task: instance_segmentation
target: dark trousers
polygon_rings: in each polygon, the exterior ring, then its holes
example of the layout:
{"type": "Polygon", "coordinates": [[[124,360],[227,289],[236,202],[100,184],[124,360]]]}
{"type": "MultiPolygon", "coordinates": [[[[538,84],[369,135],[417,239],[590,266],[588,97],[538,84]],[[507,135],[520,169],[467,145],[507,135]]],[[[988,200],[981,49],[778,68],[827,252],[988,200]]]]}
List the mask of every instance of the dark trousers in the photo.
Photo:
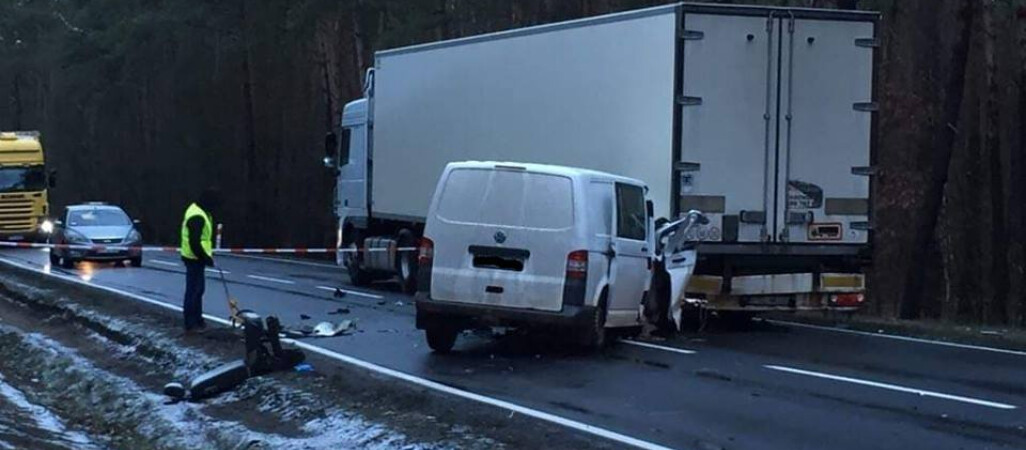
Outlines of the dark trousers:
{"type": "Polygon", "coordinates": [[[202,262],[182,258],[186,268],[186,285],[183,308],[184,318],[184,325],[186,330],[206,325],[202,316],[202,298],[205,291],[205,266],[202,262]]]}

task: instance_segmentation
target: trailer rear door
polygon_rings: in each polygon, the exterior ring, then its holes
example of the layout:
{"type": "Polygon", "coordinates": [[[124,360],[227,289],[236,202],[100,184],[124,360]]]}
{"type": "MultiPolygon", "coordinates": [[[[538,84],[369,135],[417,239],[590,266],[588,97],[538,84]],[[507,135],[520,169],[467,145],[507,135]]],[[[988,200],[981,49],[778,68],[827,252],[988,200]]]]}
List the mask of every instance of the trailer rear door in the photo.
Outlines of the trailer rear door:
{"type": "Polygon", "coordinates": [[[680,64],[677,97],[680,149],[674,173],[680,200],[678,213],[698,208],[710,217],[710,225],[702,230],[701,240],[728,243],[790,242],[828,244],[860,244],[868,242],[870,141],[872,113],[872,78],[874,22],[855,16],[834,18],[820,16],[805,17],[781,10],[718,10],[699,6],[689,9],[686,5],[682,14],[680,64]]]}
{"type": "Polygon", "coordinates": [[[868,241],[869,179],[865,172],[870,164],[871,111],[876,107],[872,104],[873,22],[798,19],[784,22],[788,30],[782,37],[782,105],[784,122],[781,127],[780,171],[777,188],[777,214],[774,225],[777,239],[784,242],[861,244],[868,241]]]}
{"type": "Polygon", "coordinates": [[[768,221],[773,207],[774,149],[775,118],[777,114],[777,70],[779,46],[775,38],[780,21],[756,16],[684,13],[682,92],[678,99],[682,120],[681,155],[677,169],[681,199],[680,212],[698,208],[709,216],[711,235],[702,236],[703,240],[735,242],[759,242],[769,239],[768,221]]]}

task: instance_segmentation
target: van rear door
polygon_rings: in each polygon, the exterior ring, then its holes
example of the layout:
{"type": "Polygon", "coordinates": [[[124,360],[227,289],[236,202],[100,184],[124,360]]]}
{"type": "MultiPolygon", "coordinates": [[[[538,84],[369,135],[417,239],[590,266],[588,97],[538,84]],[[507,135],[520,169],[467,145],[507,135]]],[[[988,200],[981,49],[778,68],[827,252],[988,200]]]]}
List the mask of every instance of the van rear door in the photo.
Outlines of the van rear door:
{"type": "Polygon", "coordinates": [[[575,240],[574,181],[566,176],[528,171],[520,168],[457,168],[448,172],[428,225],[428,233],[434,241],[434,257],[431,288],[431,297],[436,300],[504,307],[556,311],[561,309],[567,257],[575,240]]]}

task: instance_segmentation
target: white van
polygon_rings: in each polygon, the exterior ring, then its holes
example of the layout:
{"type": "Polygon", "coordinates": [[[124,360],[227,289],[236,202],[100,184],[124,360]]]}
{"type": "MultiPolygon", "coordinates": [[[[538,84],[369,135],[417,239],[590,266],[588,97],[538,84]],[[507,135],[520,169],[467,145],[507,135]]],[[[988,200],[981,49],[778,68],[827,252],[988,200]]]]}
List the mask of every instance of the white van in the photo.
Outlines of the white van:
{"type": "Polygon", "coordinates": [[[416,304],[418,329],[425,329],[429,346],[438,353],[450,351],[460,330],[481,326],[545,326],[575,329],[586,345],[602,346],[607,328],[639,327],[640,305],[649,286],[654,249],[652,204],[647,198],[647,186],[641,181],[589,170],[547,165],[493,162],[462,162],[448,164],[438,183],[430,207],[419,252],[420,273],[416,304]]]}

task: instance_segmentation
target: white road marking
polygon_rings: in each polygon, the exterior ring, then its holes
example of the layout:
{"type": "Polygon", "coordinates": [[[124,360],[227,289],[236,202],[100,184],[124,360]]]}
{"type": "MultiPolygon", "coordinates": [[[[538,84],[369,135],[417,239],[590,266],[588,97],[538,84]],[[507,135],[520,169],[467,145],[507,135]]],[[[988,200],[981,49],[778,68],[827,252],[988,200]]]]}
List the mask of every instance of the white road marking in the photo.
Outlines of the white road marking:
{"type": "Polygon", "coordinates": [[[385,297],[375,294],[370,294],[357,291],[350,290],[333,287],[325,286],[317,286],[317,290],[318,289],[335,292],[337,289],[348,294],[370,298],[377,299],[381,299],[385,297]]]}
{"type": "Polygon", "coordinates": [[[697,351],[691,350],[659,345],[633,340],[622,339],[619,342],[630,345],[647,348],[665,351],[674,353],[690,355],[695,353],[697,351]]]}
{"type": "Polygon", "coordinates": [[[218,275],[222,273],[226,275],[230,274],[231,272],[227,270],[220,271],[216,269],[209,268],[205,268],[206,272],[214,274],[218,274],[218,275]]]}
{"type": "Polygon", "coordinates": [[[257,275],[247,275],[248,278],[264,281],[283,284],[289,284],[291,285],[296,283],[290,280],[286,280],[277,278],[263,276],[257,275]]]}
{"type": "Polygon", "coordinates": [[[237,258],[258,260],[275,262],[323,268],[340,270],[343,268],[337,265],[328,263],[321,263],[310,261],[304,261],[288,258],[280,258],[261,256],[238,254],[226,253],[217,256],[229,256],[237,258]]]}
{"type": "Polygon", "coordinates": [[[177,263],[166,261],[154,259],[149,261],[150,263],[168,266],[171,267],[177,267],[181,266],[177,263]]]}
{"type": "Polygon", "coordinates": [[[1026,356],[1026,351],[1021,351],[983,346],[964,344],[910,337],[889,334],[875,333],[824,326],[768,319],[760,319],[766,322],[781,325],[843,333],[865,336],[869,336],[911,342],[936,345],[957,348],[992,352],[1020,356],[1026,356]]]}
{"type": "Polygon", "coordinates": [[[901,392],[916,394],[924,396],[956,401],[984,406],[1001,409],[1017,409],[1017,406],[973,398],[930,391],[878,382],[823,373],[781,366],[769,365],[763,367],[770,369],[795,374],[815,377],[874,387],[901,392]]]}
{"type": "MultiPolygon", "coordinates": [[[[671,448],[616,432],[510,402],[464,390],[395,370],[307,343],[282,337],[282,341],[321,355],[383,375],[395,378],[429,389],[524,415],[634,447],[646,450],[671,450],[671,448]]],[[[0,262],[47,275],[54,276],[74,283],[117,294],[170,310],[181,312],[182,308],[176,305],[169,304],[117,289],[85,282],[72,277],[49,273],[37,268],[0,257],[0,262]]],[[[231,322],[220,317],[204,314],[205,319],[231,327],[231,322]]]]}

